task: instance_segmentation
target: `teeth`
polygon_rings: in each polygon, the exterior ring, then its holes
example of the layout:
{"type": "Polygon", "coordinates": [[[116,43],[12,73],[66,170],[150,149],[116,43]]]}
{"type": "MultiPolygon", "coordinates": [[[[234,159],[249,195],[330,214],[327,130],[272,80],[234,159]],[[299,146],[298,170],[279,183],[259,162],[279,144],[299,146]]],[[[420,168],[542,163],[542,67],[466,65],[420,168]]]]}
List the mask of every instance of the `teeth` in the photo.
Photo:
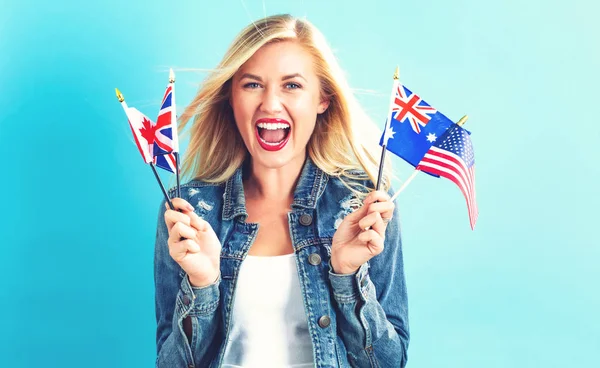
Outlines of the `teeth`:
{"type": "Polygon", "coordinates": [[[280,144],[282,142],[268,142],[263,139],[259,137],[260,140],[265,144],[271,146],[276,146],[280,144]]]}
{"type": "Polygon", "coordinates": [[[291,127],[287,124],[283,123],[266,123],[262,122],[257,124],[258,127],[264,129],[271,130],[284,129],[288,129],[291,127]]]}

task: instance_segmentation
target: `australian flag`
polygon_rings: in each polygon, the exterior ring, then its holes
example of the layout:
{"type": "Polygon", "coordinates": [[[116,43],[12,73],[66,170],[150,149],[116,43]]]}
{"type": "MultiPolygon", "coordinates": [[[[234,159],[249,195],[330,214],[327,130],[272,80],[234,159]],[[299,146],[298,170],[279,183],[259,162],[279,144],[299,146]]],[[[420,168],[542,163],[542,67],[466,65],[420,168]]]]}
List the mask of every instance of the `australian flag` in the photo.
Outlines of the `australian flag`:
{"type": "Polygon", "coordinates": [[[478,211],[476,202],[474,154],[469,132],[457,125],[418,96],[399,83],[396,88],[388,123],[379,143],[385,145],[388,150],[402,158],[417,169],[437,177],[444,177],[452,181],[459,187],[466,199],[471,227],[473,229],[478,216],[478,211]]]}
{"type": "Polygon", "coordinates": [[[387,149],[405,160],[416,167],[426,153],[437,139],[454,123],[449,119],[407,88],[398,83],[395,93],[390,119],[390,124],[382,136],[380,144],[386,144],[387,149]]]}
{"type": "Polygon", "coordinates": [[[157,166],[173,173],[176,173],[176,161],[174,153],[178,153],[178,144],[176,122],[176,116],[174,100],[174,92],[173,85],[169,84],[164,95],[156,124],[154,127],[155,137],[153,150],[154,162],[157,166]]]}

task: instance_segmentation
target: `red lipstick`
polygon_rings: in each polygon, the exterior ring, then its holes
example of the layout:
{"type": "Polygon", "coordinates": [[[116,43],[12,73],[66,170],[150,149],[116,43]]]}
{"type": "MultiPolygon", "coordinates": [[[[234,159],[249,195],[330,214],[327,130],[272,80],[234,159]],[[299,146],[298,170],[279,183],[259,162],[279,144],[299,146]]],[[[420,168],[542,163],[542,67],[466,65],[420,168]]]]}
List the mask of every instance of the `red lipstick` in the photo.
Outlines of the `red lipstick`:
{"type": "Polygon", "coordinates": [[[255,134],[260,146],[264,149],[272,152],[281,150],[287,143],[289,141],[291,125],[288,121],[284,119],[274,118],[262,118],[257,120],[255,126],[255,134]],[[273,130],[283,129],[287,131],[284,138],[278,142],[269,142],[262,138],[259,132],[260,129],[273,130]]]}

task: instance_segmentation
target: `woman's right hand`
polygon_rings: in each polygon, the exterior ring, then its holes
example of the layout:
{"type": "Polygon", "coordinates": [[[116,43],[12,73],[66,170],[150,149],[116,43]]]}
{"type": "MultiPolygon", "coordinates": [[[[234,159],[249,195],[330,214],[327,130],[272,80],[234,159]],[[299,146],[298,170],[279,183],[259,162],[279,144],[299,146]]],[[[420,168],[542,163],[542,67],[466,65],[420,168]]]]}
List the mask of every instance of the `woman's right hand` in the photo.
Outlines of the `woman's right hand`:
{"type": "Polygon", "coordinates": [[[173,198],[172,202],[175,210],[171,210],[166,203],[167,210],[164,216],[169,234],[168,243],[170,256],[182,267],[189,277],[190,284],[195,287],[204,287],[213,283],[219,278],[221,245],[219,240],[209,223],[202,219],[194,213],[193,207],[187,202],[180,198],[173,198]]]}

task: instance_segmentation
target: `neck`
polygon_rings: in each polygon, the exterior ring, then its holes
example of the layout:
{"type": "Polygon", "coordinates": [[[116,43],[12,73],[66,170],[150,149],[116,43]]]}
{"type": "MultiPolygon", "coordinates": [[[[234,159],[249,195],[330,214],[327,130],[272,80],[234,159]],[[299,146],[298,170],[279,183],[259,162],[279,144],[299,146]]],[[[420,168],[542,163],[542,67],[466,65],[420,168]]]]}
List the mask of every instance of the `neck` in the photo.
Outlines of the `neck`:
{"type": "Polygon", "coordinates": [[[250,165],[250,175],[244,182],[245,196],[250,199],[259,200],[266,200],[275,202],[284,201],[291,203],[293,199],[295,188],[301,172],[304,162],[304,157],[289,163],[282,167],[278,168],[268,168],[257,164],[253,159],[250,165]]]}

